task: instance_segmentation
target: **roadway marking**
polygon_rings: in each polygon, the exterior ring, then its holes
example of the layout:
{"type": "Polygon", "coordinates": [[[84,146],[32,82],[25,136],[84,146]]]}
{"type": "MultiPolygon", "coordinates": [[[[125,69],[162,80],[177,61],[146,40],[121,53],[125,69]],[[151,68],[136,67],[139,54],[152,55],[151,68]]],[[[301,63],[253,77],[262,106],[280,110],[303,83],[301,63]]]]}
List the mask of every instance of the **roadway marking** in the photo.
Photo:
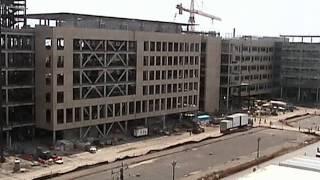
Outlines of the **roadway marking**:
{"type": "Polygon", "coordinates": [[[143,165],[148,164],[150,164],[156,161],[158,159],[153,159],[145,161],[135,164],[127,166],[132,169],[133,168],[143,165]]]}

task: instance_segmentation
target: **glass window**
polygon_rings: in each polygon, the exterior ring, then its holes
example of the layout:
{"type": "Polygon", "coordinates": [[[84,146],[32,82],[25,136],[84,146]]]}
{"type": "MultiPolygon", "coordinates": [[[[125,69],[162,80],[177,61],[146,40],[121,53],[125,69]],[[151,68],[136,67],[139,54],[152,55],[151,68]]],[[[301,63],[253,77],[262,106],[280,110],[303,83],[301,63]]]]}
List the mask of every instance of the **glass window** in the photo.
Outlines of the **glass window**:
{"type": "Polygon", "coordinates": [[[149,100],[149,112],[153,112],[154,110],[154,100],[149,100]]]}
{"type": "Polygon", "coordinates": [[[167,57],[166,56],[162,56],[162,66],[166,66],[167,64],[167,57]]]}
{"type": "Polygon", "coordinates": [[[156,46],[158,52],[162,51],[161,50],[161,42],[157,42],[156,44],[157,48],[156,46]]]}
{"type": "Polygon", "coordinates": [[[149,87],[149,95],[153,95],[154,93],[154,87],[155,86],[151,85],[149,87]]]}
{"type": "Polygon", "coordinates": [[[52,43],[52,39],[48,37],[49,38],[45,38],[45,45],[46,49],[51,49],[52,43]]]}
{"type": "Polygon", "coordinates": [[[64,92],[57,92],[57,103],[63,103],[64,101],[64,92]]]}
{"type": "Polygon", "coordinates": [[[57,50],[63,50],[64,48],[64,39],[62,38],[58,38],[57,41],[57,50]]]}
{"type": "Polygon", "coordinates": [[[154,80],[154,71],[150,71],[149,74],[149,80],[154,80]]]}
{"type": "Polygon", "coordinates": [[[129,102],[129,114],[134,114],[134,108],[135,110],[134,106],[134,102],[129,102]]]}
{"type": "Polygon", "coordinates": [[[127,103],[122,103],[122,116],[126,116],[127,114],[127,103]]]}
{"type": "Polygon", "coordinates": [[[167,51],[167,42],[162,42],[162,51],[165,52],[167,51]]]}
{"type": "Polygon", "coordinates": [[[64,110],[62,109],[58,109],[57,112],[57,123],[59,124],[63,124],[64,122],[64,110]]]}
{"type": "Polygon", "coordinates": [[[148,80],[148,71],[143,71],[143,80],[146,81],[148,80]]]}
{"type": "Polygon", "coordinates": [[[51,122],[51,111],[52,110],[48,109],[46,111],[46,122],[49,123],[51,122]]]}
{"type": "Polygon", "coordinates": [[[115,112],[115,116],[117,117],[118,115],[119,117],[121,112],[120,103],[116,103],[115,106],[115,110],[114,108],[115,112]]]}
{"type": "Polygon", "coordinates": [[[149,42],[148,41],[144,41],[144,51],[149,51],[149,42]]]}
{"type": "Polygon", "coordinates": [[[58,56],[57,67],[58,68],[63,68],[64,66],[64,56],[58,56]]]}
{"type": "Polygon", "coordinates": [[[68,108],[67,110],[66,108],[66,122],[68,123],[72,123],[73,121],[73,109],[72,108],[68,108]]]}
{"type": "Polygon", "coordinates": [[[62,73],[58,74],[57,75],[57,85],[60,86],[64,85],[64,74],[62,73]]]}
{"type": "Polygon", "coordinates": [[[156,57],[152,56],[150,58],[150,66],[154,66],[155,64],[155,58],[156,57]]]}
{"type": "Polygon", "coordinates": [[[141,103],[142,102],[138,101],[136,103],[136,113],[141,113],[141,103]]]}
{"type": "Polygon", "coordinates": [[[143,60],[144,64],[143,62],[144,66],[148,66],[148,56],[144,56],[144,62],[143,60]]]}
{"type": "Polygon", "coordinates": [[[155,42],[150,42],[150,51],[155,51],[155,42]]]}
{"type": "Polygon", "coordinates": [[[159,66],[161,65],[161,57],[160,56],[156,56],[156,65],[159,66]]]}
{"type": "Polygon", "coordinates": [[[156,80],[160,80],[161,75],[160,77],[160,71],[156,71],[156,80]]]}
{"type": "Polygon", "coordinates": [[[81,108],[75,108],[75,120],[76,122],[81,121],[81,108]]]}

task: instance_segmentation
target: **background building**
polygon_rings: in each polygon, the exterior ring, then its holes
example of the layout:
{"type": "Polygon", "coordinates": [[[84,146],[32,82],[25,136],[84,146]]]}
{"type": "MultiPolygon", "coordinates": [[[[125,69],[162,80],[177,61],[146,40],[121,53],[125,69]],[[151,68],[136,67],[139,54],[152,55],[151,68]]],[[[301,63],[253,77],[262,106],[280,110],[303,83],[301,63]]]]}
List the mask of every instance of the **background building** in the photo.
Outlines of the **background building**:
{"type": "Polygon", "coordinates": [[[280,38],[270,38],[266,37],[258,38],[260,37],[243,36],[245,37],[226,39],[222,40],[221,69],[221,78],[220,82],[221,86],[220,95],[220,110],[224,111],[235,110],[234,105],[238,104],[235,108],[239,108],[239,103],[243,100],[251,97],[264,98],[271,97],[273,90],[273,64],[275,60],[274,52],[275,48],[275,42],[280,41],[280,38]]]}
{"type": "Polygon", "coordinates": [[[320,71],[319,67],[320,63],[320,43],[319,45],[320,36],[302,36],[284,36],[288,41],[281,43],[281,55],[280,53],[281,61],[280,79],[281,85],[281,97],[288,99],[292,101],[303,102],[308,102],[312,103],[319,102],[320,75],[320,71]]]}
{"type": "Polygon", "coordinates": [[[10,147],[11,142],[17,140],[24,140],[28,137],[31,137],[33,133],[34,117],[34,70],[34,31],[26,26],[26,15],[25,17],[26,4],[25,0],[9,0],[2,3],[1,6],[1,68],[2,66],[1,75],[2,98],[1,102],[2,108],[1,115],[1,120],[8,144],[10,147]]]}

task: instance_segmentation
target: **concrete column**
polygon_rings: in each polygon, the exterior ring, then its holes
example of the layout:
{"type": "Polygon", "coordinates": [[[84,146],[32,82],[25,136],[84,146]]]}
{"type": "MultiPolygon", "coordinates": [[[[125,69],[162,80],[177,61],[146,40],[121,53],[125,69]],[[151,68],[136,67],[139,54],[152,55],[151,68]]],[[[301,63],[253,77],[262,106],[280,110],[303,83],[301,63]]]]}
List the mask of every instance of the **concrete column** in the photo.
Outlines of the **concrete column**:
{"type": "Polygon", "coordinates": [[[226,99],[227,100],[226,105],[227,113],[229,110],[229,99],[230,89],[228,86],[227,90],[227,94],[226,99]]]}
{"type": "Polygon", "coordinates": [[[53,138],[52,141],[53,146],[54,145],[56,141],[56,131],[53,131],[52,134],[53,138]]]}
{"type": "Polygon", "coordinates": [[[79,139],[82,139],[82,128],[80,126],[79,131],[79,139]]]}
{"type": "Polygon", "coordinates": [[[183,113],[180,113],[179,116],[179,121],[181,124],[183,117],[183,113]]]}
{"type": "Polygon", "coordinates": [[[319,102],[319,88],[317,88],[316,101],[317,102],[319,102]]]}
{"type": "Polygon", "coordinates": [[[301,88],[298,88],[298,90],[297,101],[300,102],[301,94],[301,88]]]}
{"type": "Polygon", "coordinates": [[[125,121],[125,132],[128,133],[128,121],[125,121]]]}
{"type": "Polygon", "coordinates": [[[280,90],[280,98],[283,98],[283,87],[281,87],[280,90]]]}
{"type": "Polygon", "coordinates": [[[12,144],[10,131],[7,131],[6,134],[7,136],[6,137],[7,139],[6,140],[8,148],[11,149],[12,148],[12,144]]]}
{"type": "Polygon", "coordinates": [[[145,120],[144,125],[146,127],[148,127],[148,118],[143,119],[145,120]]]}
{"type": "Polygon", "coordinates": [[[166,129],[166,116],[164,114],[162,117],[163,127],[163,129],[166,129]]]}

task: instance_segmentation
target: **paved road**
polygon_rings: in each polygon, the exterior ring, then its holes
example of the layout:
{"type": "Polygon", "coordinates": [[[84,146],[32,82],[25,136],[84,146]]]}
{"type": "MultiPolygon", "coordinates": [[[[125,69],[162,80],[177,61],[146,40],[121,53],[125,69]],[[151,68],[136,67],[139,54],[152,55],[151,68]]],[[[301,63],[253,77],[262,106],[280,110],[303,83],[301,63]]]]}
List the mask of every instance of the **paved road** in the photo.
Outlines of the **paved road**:
{"type": "MultiPolygon", "coordinates": [[[[240,162],[244,160],[255,159],[257,148],[257,138],[261,137],[261,155],[274,152],[286,147],[295,145],[298,143],[303,142],[312,136],[301,134],[296,132],[292,132],[277,130],[256,128],[247,132],[233,134],[216,139],[210,140],[195,144],[191,144],[149,155],[124,161],[125,164],[129,164],[128,169],[125,170],[125,178],[132,180],[167,180],[172,178],[172,168],[171,163],[173,160],[177,161],[176,170],[176,178],[191,178],[211,169],[219,168],[240,162]],[[137,160],[142,160],[142,162],[134,163],[137,160]],[[154,157],[158,155],[162,157],[154,157]]],[[[57,179],[66,179],[93,180],[108,179],[112,180],[116,175],[112,175],[111,169],[123,162],[115,163],[72,173],[56,178],[57,179]]]]}
{"type": "MultiPolygon", "coordinates": [[[[289,159],[300,156],[305,156],[315,157],[317,147],[320,147],[320,142],[313,144],[305,147],[296,151],[292,152],[276,158],[266,162],[259,165],[258,168],[262,168],[271,165],[277,165],[281,162],[286,160],[289,159]]],[[[224,180],[233,180],[238,179],[241,177],[243,177],[251,173],[253,168],[250,168],[248,169],[235,174],[228,177],[224,178],[224,180]]],[[[320,161],[320,158],[319,159],[320,161]]]]}
{"type": "Polygon", "coordinates": [[[304,129],[308,129],[310,128],[314,129],[318,129],[318,128],[320,125],[320,116],[316,115],[318,116],[313,116],[303,119],[297,120],[299,121],[290,122],[289,124],[295,127],[299,127],[299,126],[304,129]]]}

